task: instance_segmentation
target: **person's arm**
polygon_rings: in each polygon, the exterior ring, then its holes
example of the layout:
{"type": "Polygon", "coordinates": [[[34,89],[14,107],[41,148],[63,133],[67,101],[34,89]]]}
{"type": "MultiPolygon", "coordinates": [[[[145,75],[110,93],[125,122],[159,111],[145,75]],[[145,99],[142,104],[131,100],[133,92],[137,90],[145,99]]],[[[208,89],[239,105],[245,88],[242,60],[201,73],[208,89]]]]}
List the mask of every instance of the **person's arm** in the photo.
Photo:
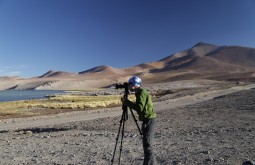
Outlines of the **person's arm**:
{"type": "Polygon", "coordinates": [[[136,101],[135,103],[129,100],[126,100],[126,105],[132,109],[135,110],[140,113],[141,112],[143,111],[145,106],[147,97],[146,98],[146,93],[144,92],[140,92],[136,97],[136,101]]]}

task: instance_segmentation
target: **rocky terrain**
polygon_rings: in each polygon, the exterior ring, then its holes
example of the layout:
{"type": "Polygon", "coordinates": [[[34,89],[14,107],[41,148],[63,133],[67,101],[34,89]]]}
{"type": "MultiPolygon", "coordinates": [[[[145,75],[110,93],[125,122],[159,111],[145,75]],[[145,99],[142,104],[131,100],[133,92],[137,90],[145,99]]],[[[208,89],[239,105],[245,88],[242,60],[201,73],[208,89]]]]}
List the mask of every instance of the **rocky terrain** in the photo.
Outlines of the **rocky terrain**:
{"type": "MultiPolygon", "coordinates": [[[[202,165],[206,164],[223,165],[241,165],[244,160],[255,160],[254,152],[255,136],[255,93],[254,84],[246,86],[238,86],[221,88],[211,87],[205,88],[194,88],[178,94],[181,95],[166,94],[155,100],[155,108],[158,115],[158,121],[154,139],[154,146],[157,164],[167,165],[198,164],[202,165]]],[[[122,112],[120,107],[114,108],[104,109],[92,112],[77,112],[47,117],[35,118],[2,120],[0,123],[1,127],[0,140],[0,160],[1,164],[85,164],[110,164],[112,158],[119,126],[120,116],[122,112]]],[[[121,164],[142,164],[143,160],[143,155],[142,142],[135,123],[130,114],[126,124],[122,155],[121,158],[121,164]]],[[[113,164],[118,164],[119,142],[113,164]]],[[[159,89],[160,85],[157,85],[153,90],[159,89]]],[[[166,85],[160,84],[166,88],[166,85]]]]}

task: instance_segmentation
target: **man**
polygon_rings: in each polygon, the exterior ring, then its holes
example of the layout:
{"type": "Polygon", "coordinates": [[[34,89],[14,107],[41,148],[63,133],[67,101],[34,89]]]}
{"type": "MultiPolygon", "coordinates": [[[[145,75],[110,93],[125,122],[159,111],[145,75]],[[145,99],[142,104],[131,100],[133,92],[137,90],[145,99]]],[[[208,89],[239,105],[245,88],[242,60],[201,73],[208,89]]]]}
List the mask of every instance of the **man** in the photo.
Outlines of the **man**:
{"type": "Polygon", "coordinates": [[[151,96],[148,92],[148,91],[142,88],[141,87],[142,82],[140,78],[138,77],[133,77],[128,80],[129,89],[130,91],[135,92],[136,100],[137,101],[133,102],[127,99],[127,100],[122,99],[123,104],[126,105],[137,112],[139,116],[139,120],[143,122],[142,125],[143,142],[144,156],[144,165],[153,165],[155,162],[155,157],[153,152],[152,141],[156,124],[156,114],[154,110],[151,98],[151,96]]]}

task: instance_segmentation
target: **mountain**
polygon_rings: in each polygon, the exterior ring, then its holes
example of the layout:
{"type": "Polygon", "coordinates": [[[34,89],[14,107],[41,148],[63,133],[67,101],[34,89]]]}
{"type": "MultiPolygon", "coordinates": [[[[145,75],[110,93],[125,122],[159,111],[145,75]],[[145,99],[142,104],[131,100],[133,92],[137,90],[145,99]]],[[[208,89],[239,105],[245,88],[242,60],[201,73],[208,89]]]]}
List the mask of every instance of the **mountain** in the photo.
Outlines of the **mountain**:
{"type": "Polygon", "coordinates": [[[91,69],[80,72],[79,73],[80,75],[84,74],[95,73],[102,73],[102,72],[110,74],[120,74],[124,71],[121,69],[113,68],[113,67],[105,65],[100,65],[102,66],[98,66],[91,69]]]}
{"type": "Polygon", "coordinates": [[[78,73],[74,73],[59,71],[55,71],[51,70],[38,77],[25,79],[21,78],[15,78],[1,77],[0,89],[27,89],[54,90],[58,89],[67,90],[79,90],[93,88],[104,87],[115,83],[124,82],[132,75],[136,75],[141,77],[145,83],[152,83],[193,79],[210,79],[224,81],[255,81],[255,49],[241,46],[219,46],[202,42],[199,42],[190,48],[170,55],[160,60],[152,62],[139,64],[128,68],[115,68],[105,65],[98,66],[78,73]]]}
{"type": "Polygon", "coordinates": [[[55,71],[51,70],[42,75],[37,78],[42,78],[57,77],[68,77],[76,75],[77,74],[67,72],[59,71],[55,71]]]}
{"type": "Polygon", "coordinates": [[[255,66],[255,48],[249,48],[238,46],[217,46],[209,44],[203,43],[199,43],[191,48],[171,55],[159,61],[164,63],[166,66],[153,72],[177,71],[175,70],[181,71],[185,71],[184,70],[188,71],[211,72],[241,72],[245,71],[254,70],[255,66]]]}

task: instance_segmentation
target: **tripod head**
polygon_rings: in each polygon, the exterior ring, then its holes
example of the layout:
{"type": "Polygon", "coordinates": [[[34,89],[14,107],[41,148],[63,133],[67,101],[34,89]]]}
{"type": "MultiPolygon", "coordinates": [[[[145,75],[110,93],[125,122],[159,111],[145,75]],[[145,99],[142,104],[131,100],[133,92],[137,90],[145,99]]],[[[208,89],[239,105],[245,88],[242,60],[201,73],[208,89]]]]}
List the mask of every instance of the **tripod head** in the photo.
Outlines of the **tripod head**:
{"type": "MultiPolygon", "coordinates": [[[[130,94],[129,91],[128,85],[130,85],[126,82],[122,83],[124,84],[115,84],[115,89],[119,89],[124,88],[124,96],[123,96],[125,100],[128,99],[128,95],[130,94]]],[[[125,118],[127,121],[128,117],[128,109],[127,105],[122,104],[122,110],[123,110],[125,114],[125,118]]]]}

